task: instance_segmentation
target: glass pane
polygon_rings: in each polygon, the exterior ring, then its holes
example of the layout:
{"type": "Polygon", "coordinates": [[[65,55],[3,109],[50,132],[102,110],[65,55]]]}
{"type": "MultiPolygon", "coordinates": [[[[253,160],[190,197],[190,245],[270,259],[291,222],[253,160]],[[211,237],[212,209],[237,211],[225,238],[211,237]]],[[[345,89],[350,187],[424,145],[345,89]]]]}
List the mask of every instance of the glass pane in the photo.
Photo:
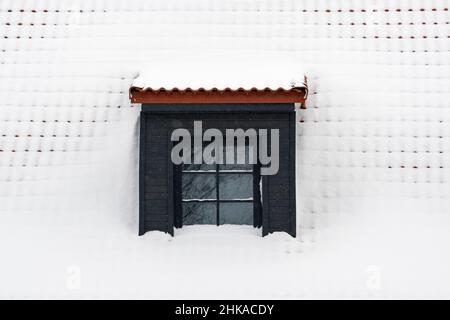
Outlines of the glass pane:
{"type": "Polygon", "coordinates": [[[198,174],[182,173],[182,199],[216,199],[216,179],[215,174],[198,174]]]}
{"type": "Polygon", "coordinates": [[[257,154],[254,153],[254,148],[247,145],[243,147],[234,146],[231,151],[234,153],[234,158],[232,162],[227,161],[226,156],[229,150],[225,146],[224,151],[224,164],[219,166],[219,170],[228,170],[226,171],[233,170],[252,170],[255,163],[256,165],[257,158],[257,154]]]}
{"type": "Polygon", "coordinates": [[[216,208],[216,203],[200,202],[183,202],[182,206],[183,206],[183,225],[204,224],[216,224],[216,219],[217,215],[216,208]]]}
{"type": "Polygon", "coordinates": [[[210,164],[210,165],[202,163],[203,164],[194,164],[195,155],[196,153],[200,155],[203,163],[202,151],[203,153],[202,149],[201,149],[196,152],[194,152],[194,148],[192,148],[192,159],[191,157],[192,164],[183,164],[183,171],[214,171],[217,169],[216,168],[215,164],[210,164]]]}
{"type": "Polygon", "coordinates": [[[238,203],[229,203],[219,202],[219,224],[230,224],[249,225],[253,225],[253,202],[247,203],[248,202],[238,203]]]}
{"type": "Polygon", "coordinates": [[[227,164],[225,165],[219,165],[219,171],[229,171],[240,172],[244,171],[248,172],[252,172],[253,168],[253,165],[249,164],[227,164]]]}
{"type": "Polygon", "coordinates": [[[233,200],[240,199],[251,200],[253,197],[253,174],[219,174],[219,200],[233,200]]]}
{"type": "Polygon", "coordinates": [[[187,164],[183,165],[183,171],[208,171],[215,172],[216,170],[216,165],[198,164],[187,164]]]}

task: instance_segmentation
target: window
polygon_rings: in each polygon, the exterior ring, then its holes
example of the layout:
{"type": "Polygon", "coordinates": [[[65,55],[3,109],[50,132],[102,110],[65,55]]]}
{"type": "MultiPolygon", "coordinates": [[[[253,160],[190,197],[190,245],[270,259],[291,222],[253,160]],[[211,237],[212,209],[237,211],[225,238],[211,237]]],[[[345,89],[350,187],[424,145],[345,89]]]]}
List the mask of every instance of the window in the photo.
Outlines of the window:
{"type": "Polygon", "coordinates": [[[232,224],[253,225],[254,207],[254,177],[255,165],[183,165],[181,177],[182,211],[183,225],[204,224],[232,224]]]}

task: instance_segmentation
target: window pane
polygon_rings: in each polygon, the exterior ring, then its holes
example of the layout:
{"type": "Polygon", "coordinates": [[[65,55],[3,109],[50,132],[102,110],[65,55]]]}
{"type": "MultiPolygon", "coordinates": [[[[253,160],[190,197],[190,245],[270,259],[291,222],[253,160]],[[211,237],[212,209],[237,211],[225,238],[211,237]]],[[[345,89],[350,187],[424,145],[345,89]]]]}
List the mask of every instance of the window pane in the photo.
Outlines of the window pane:
{"type": "Polygon", "coordinates": [[[216,170],[216,165],[198,164],[184,164],[183,167],[183,171],[208,171],[215,172],[216,170]]]}
{"type": "MultiPolygon", "coordinates": [[[[196,152],[195,154],[194,149],[192,149],[191,157],[192,164],[183,164],[183,171],[207,171],[205,170],[212,171],[210,170],[215,171],[216,169],[216,165],[214,164],[210,164],[210,165],[202,163],[203,164],[195,164],[193,163],[195,158],[196,152]]],[[[197,153],[203,160],[202,150],[201,148],[197,153]]]]}
{"type": "Polygon", "coordinates": [[[253,174],[219,174],[219,200],[231,200],[242,199],[251,200],[253,197],[253,174]]]}
{"type": "Polygon", "coordinates": [[[182,199],[216,199],[216,179],[215,174],[200,174],[182,173],[182,199]]]}
{"type": "Polygon", "coordinates": [[[237,171],[235,172],[244,171],[248,171],[252,172],[253,168],[253,165],[249,164],[226,164],[222,165],[219,165],[219,170],[222,171],[237,171]]]}
{"type": "Polygon", "coordinates": [[[183,225],[204,224],[216,224],[216,219],[217,215],[216,208],[216,203],[200,202],[183,202],[182,206],[183,206],[183,225]]]}
{"type": "Polygon", "coordinates": [[[244,202],[242,203],[227,203],[219,202],[219,214],[220,224],[230,224],[249,225],[253,225],[253,203],[244,202]]]}
{"type": "Polygon", "coordinates": [[[247,170],[252,170],[254,164],[256,164],[257,159],[257,155],[258,154],[254,153],[255,149],[247,144],[244,148],[236,146],[230,150],[226,147],[224,149],[224,164],[219,166],[219,170],[247,170]],[[232,163],[227,163],[227,159],[226,155],[230,151],[235,154],[232,163]]]}

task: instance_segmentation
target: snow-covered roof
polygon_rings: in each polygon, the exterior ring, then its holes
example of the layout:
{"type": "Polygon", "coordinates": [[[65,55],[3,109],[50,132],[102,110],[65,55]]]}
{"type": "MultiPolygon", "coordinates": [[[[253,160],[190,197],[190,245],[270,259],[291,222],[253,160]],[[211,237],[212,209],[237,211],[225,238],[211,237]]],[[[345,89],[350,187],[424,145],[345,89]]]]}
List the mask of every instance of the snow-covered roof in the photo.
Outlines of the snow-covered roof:
{"type": "MultiPolygon", "coordinates": [[[[302,243],[300,247],[279,245],[276,251],[237,251],[236,262],[245,254],[256,252],[269,262],[283,250],[290,265],[257,262],[269,271],[296,272],[299,286],[285,286],[283,281],[270,281],[281,291],[267,290],[267,282],[255,281],[252,289],[241,287],[253,295],[258,292],[281,296],[329,295],[399,297],[425,295],[448,297],[450,263],[447,255],[450,197],[450,79],[449,0],[371,0],[349,1],[310,0],[228,0],[72,0],[0,0],[0,243],[14,243],[2,248],[2,266],[9,270],[28,265],[31,258],[42,258],[32,273],[44,276],[32,277],[23,272],[0,273],[0,296],[75,297],[61,283],[61,270],[72,260],[68,246],[79,252],[84,273],[96,276],[111,287],[86,283],[80,292],[91,297],[116,296],[117,284],[108,280],[120,270],[135,275],[141,281],[119,281],[130,295],[140,292],[142,296],[170,295],[172,288],[150,278],[166,276],[151,268],[167,269],[167,260],[179,259],[172,243],[168,251],[133,238],[136,220],[137,138],[139,113],[130,100],[128,90],[140,72],[143,80],[149,68],[140,67],[175,53],[181,63],[186,48],[219,50],[224,55],[233,50],[288,54],[303,65],[308,78],[308,108],[299,112],[298,177],[298,218],[302,243]],[[361,280],[369,262],[381,267],[384,285],[372,291],[361,280]],[[339,268],[325,268],[325,280],[308,282],[311,272],[330,265],[338,260],[339,268]],[[441,262],[432,269],[417,260],[441,262]],[[400,242],[406,246],[389,247],[387,239],[400,242]],[[361,239],[377,239],[367,245],[354,233],[361,230],[361,239]],[[335,242],[341,235],[348,236],[348,242],[335,242]],[[341,247],[361,251],[345,254],[341,247]],[[408,273],[398,266],[407,261],[408,273]],[[90,259],[96,253],[107,260],[90,259]],[[313,254],[306,257],[303,249],[309,248],[313,254]],[[327,254],[333,251],[340,254],[338,259],[327,254]],[[418,289],[411,291],[412,280],[418,289]],[[345,233],[343,225],[353,228],[345,233]],[[324,255],[317,256],[318,247],[324,255]]],[[[198,277],[200,269],[183,260],[189,267],[184,278],[193,285],[180,287],[182,294],[192,296],[191,287],[196,286],[198,292],[211,293],[209,278],[198,277]]],[[[241,279],[234,273],[222,272],[221,282],[230,286],[221,294],[230,296],[241,279]]],[[[183,246],[189,252],[208,254],[197,256],[199,261],[214,261],[202,245],[210,238],[191,241],[200,247],[183,246]]],[[[266,243],[258,239],[251,247],[266,243]]],[[[178,282],[179,277],[165,277],[178,282]]]]}
{"type": "Polygon", "coordinates": [[[186,57],[178,61],[174,61],[169,58],[153,61],[145,66],[138,77],[133,81],[132,88],[144,90],[148,89],[155,90],[163,89],[168,90],[197,90],[201,89],[206,90],[236,90],[240,89],[249,90],[263,90],[267,89],[274,90],[288,90],[306,87],[305,76],[301,66],[295,61],[281,55],[263,56],[254,53],[253,55],[232,54],[215,56],[197,55],[193,57],[186,57]]]}

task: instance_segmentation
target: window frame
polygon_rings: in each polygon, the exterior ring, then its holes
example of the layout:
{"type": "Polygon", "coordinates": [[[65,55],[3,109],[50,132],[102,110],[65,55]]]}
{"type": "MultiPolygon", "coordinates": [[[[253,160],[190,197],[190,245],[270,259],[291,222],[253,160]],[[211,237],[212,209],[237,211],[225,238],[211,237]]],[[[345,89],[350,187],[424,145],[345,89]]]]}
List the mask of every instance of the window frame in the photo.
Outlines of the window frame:
{"type": "MultiPolygon", "coordinates": [[[[262,227],[262,222],[263,206],[262,201],[263,185],[264,185],[262,177],[260,173],[261,166],[259,163],[254,165],[253,166],[252,172],[247,172],[253,176],[253,200],[220,200],[225,203],[237,203],[241,202],[246,203],[253,203],[253,227],[258,228],[262,227]]],[[[183,222],[182,193],[182,169],[183,165],[173,165],[173,191],[174,189],[173,198],[174,228],[182,228],[184,224],[183,222]]],[[[212,172],[199,172],[199,174],[217,174],[217,169],[212,172]]],[[[213,203],[217,203],[218,195],[213,201],[206,200],[201,200],[204,202],[213,203]]],[[[221,218],[216,216],[216,226],[220,225],[219,220],[221,218]]],[[[231,174],[236,174],[236,172],[228,172],[231,174]]],[[[218,183],[218,178],[216,178],[216,183],[218,183]]],[[[225,171],[224,174],[229,173],[225,171]]]]}

